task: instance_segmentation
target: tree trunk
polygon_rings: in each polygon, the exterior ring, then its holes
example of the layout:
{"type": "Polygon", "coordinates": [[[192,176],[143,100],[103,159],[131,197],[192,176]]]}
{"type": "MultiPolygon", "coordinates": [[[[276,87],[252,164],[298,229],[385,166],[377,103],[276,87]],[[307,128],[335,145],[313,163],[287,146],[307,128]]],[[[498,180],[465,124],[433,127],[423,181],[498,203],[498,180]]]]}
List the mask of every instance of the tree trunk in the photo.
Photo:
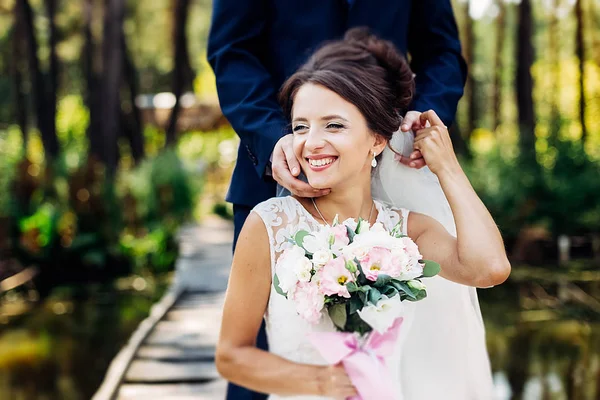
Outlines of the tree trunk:
{"type": "Polygon", "coordinates": [[[180,103],[180,98],[186,88],[192,87],[193,73],[190,64],[187,47],[186,26],[190,0],[174,0],[175,2],[173,25],[174,32],[173,37],[175,51],[174,56],[172,79],[172,91],[175,97],[175,102],[170,117],[166,133],[166,145],[172,145],[175,141],[177,122],[178,117],[181,106],[180,103]]]}
{"type": "Polygon", "coordinates": [[[496,40],[495,67],[493,93],[493,115],[492,130],[496,131],[502,120],[501,106],[502,98],[502,91],[503,55],[505,31],[506,9],[504,1],[500,0],[496,2],[499,9],[499,12],[496,23],[496,40]]]}
{"type": "Polygon", "coordinates": [[[585,118],[585,107],[586,103],[585,98],[585,61],[584,18],[582,0],[577,0],[575,4],[576,32],[576,36],[575,40],[576,44],[576,55],[579,61],[579,101],[580,121],[582,133],[582,140],[584,144],[587,139],[588,135],[585,118]]]}
{"type": "Polygon", "coordinates": [[[144,148],[143,129],[140,111],[135,102],[138,92],[138,76],[132,61],[129,56],[124,33],[121,29],[121,36],[123,52],[123,58],[124,78],[129,94],[131,106],[131,111],[128,116],[124,115],[126,119],[124,127],[127,138],[129,142],[133,159],[138,163],[144,158],[144,148]]]}
{"type": "Polygon", "coordinates": [[[532,40],[532,12],[530,0],[522,0],[519,6],[519,20],[516,57],[517,61],[516,91],[517,95],[518,119],[520,131],[520,136],[519,140],[522,159],[531,165],[535,165],[536,161],[534,124],[534,110],[532,94],[533,92],[533,81],[531,73],[531,69],[534,59],[532,40]]]}
{"type": "Polygon", "coordinates": [[[94,10],[94,0],[85,0],[84,6],[84,36],[85,42],[83,52],[83,68],[86,79],[86,86],[85,102],[90,114],[90,121],[87,132],[89,143],[89,155],[96,160],[102,159],[103,155],[101,121],[101,113],[102,105],[101,98],[102,94],[99,88],[99,79],[95,67],[95,54],[96,48],[92,33],[92,29],[94,10]]]}
{"type": "MultiPolygon", "coordinates": [[[[15,5],[17,14],[23,26],[26,42],[30,79],[33,92],[34,104],[37,125],[41,135],[47,161],[53,160],[58,153],[58,141],[55,132],[55,128],[48,126],[49,117],[47,116],[49,108],[47,100],[43,74],[40,68],[39,61],[37,55],[38,46],[33,23],[33,13],[28,0],[17,0],[15,5]]],[[[54,125],[54,115],[52,115],[52,123],[49,125],[54,125]]]]}
{"type": "Polygon", "coordinates": [[[56,126],[57,100],[57,95],[59,84],[59,63],[56,48],[58,39],[55,20],[56,12],[56,0],[45,0],[45,4],[46,12],[49,23],[49,68],[46,80],[47,84],[46,89],[46,93],[47,97],[45,118],[48,131],[48,136],[57,139],[56,126]]]}
{"type": "Polygon", "coordinates": [[[23,51],[24,39],[24,34],[22,21],[17,14],[18,7],[14,7],[14,25],[12,41],[12,56],[10,60],[10,64],[14,96],[14,102],[15,118],[19,126],[22,133],[23,148],[23,154],[26,154],[26,150],[28,141],[27,100],[25,95],[23,86],[24,74],[23,72],[26,65],[26,56],[23,51]]]}
{"type": "Polygon", "coordinates": [[[469,67],[465,87],[465,98],[467,102],[467,114],[465,130],[466,130],[465,135],[466,141],[468,141],[477,125],[477,111],[475,87],[476,83],[473,73],[474,57],[474,42],[473,21],[470,16],[469,11],[471,1],[467,0],[465,4],[465,21],[464,38],[463,43],[466,62],[469,67]]]}
{"type": "Polygon", "coordinates": [[[550,124],[550,134],[554,141],[557,138],[560,127],[560,109],[559,105],[561,89],[560,82],[561,78],[560,67],[560,47],[558,38],[560,30],[560,26],[557,15],[560,4],[560,0],[553,0],[550,6],[551,17],[550,18],[548,32],[548,47],[549,63],[553,73],[551,77],[552,83],[549,95],[550,107],[550,114],[549,118],[550,124]]]}
{"type": "Polygon", "coordinates": [[[103,63],[102,96],[102,122],[101,127],[103,143],[103,160],[109,174],[113,176],[116,170],[118,162],[118,146],[117,141],[121,128],[121,114],[120,93],[123,65],[123,54],[121,34],[124,15],[124,0],[106,0],[105,5],[103,40],[103,63]]]}

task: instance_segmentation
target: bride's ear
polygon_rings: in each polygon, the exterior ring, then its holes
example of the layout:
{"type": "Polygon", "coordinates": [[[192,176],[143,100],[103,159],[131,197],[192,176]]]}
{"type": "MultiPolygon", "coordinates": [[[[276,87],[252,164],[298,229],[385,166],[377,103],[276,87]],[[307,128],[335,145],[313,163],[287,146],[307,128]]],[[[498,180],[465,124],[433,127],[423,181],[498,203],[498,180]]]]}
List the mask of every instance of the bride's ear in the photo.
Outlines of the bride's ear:
{"type": "Polygon", "coordinates": [[[383,135],[379,134],[375,134],[375,142],[372,149],[375,153],[377,155],[381,154],[386,146],[388,141],[383,135]]]}

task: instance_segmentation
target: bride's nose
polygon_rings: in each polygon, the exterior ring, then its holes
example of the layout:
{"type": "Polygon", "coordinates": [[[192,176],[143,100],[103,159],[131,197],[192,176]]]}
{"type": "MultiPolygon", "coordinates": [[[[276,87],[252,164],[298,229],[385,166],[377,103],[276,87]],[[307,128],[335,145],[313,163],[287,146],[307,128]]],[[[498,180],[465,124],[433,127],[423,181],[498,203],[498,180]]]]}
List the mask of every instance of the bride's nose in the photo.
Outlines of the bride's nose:
{"type": "Polygon", "coordinates": [[[316,128],[311,128],[306,135],[305,148],[310,151],[319,149],[324,147],[325,145],[324,133],[320,129],[316,128]]]}

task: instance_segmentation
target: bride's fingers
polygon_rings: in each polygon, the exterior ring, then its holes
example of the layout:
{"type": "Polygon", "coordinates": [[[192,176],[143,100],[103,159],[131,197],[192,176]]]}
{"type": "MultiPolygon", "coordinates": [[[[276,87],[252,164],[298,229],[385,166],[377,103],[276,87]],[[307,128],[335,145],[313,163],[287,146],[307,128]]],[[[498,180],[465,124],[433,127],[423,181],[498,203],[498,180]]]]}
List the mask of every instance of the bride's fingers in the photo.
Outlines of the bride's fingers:
{"type": "Polygon", "coordinates": [[[425,112],[420,115],[420,121],[421,125],[425,126],[428,121],[432,126],[437,126],[446,127],[442,120],[439,117],[433,110],[430,110],[425,112]]]}

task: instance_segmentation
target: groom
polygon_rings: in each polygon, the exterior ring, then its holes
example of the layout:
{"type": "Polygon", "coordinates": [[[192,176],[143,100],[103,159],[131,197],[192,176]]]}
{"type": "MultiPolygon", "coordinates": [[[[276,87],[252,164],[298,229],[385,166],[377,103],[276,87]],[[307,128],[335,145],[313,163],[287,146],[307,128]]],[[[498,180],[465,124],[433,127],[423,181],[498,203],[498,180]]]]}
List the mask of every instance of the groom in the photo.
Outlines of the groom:
{"type": "MultiPolygon", "coordinates": [[[[327,194],[327,190],[316,190],[296,178],[300,172],[291,148],[288,124],[277,102],[276,96],[280,86],[307,58],[314,50],[327,40],[340,39],[349,28],[366,25],[377,35],[392,42],[402,51],[410,55],[411,67],[416,76],[416,93],[411,111],[406,114],[401,130],[406,131],[419,129],[419,113],[433,108],[448,127],[452,123],[466,77],[466,65],[461,55],[461,48],[450,0],[283,0],[213,0],[213,15],[208,44],[208,59],[215,73],[220,104],[224,114],[241,139],[237,162],[226,200],[234,204],[235,243],[245,219],[255,205],[276,195],[276,181],[298,196],[315,197],[327,194]]],[[[233,400],[265,399],[264,395],[230,384],[227,399],[233,400]]],[[[419,153],[415,151],[405,163],[417,168],[425,165],[419,153]]],[[[257,339],[259,347],[267,348],[263,327],[257,339]]]]}

